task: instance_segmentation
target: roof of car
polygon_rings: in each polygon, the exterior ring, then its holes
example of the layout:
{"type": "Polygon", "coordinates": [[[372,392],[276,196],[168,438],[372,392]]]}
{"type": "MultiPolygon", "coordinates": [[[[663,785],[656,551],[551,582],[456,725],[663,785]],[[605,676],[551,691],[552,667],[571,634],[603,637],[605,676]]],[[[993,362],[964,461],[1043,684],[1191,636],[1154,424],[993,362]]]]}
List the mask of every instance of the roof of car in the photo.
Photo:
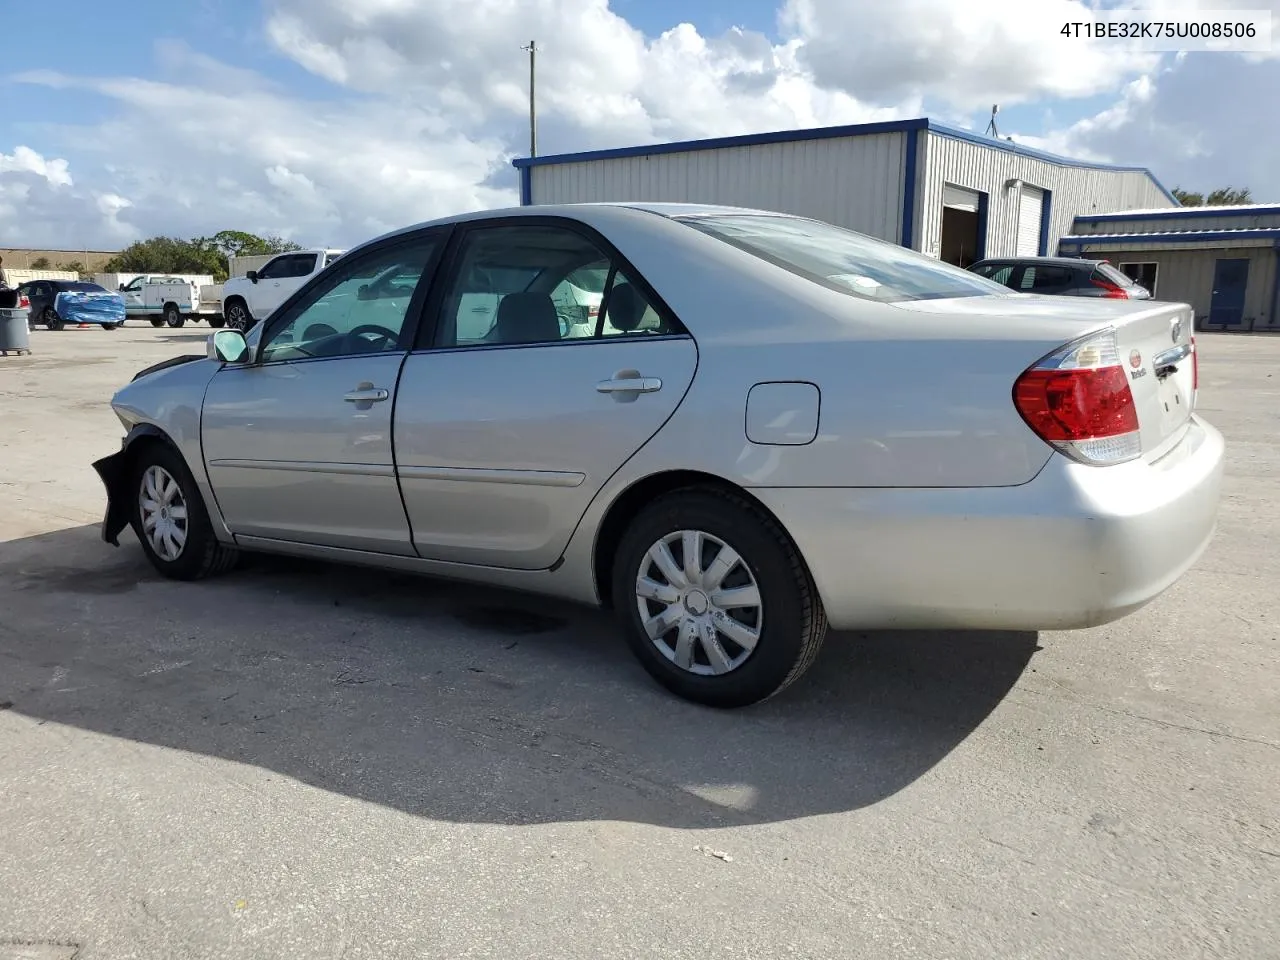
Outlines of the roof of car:
{"type": "Polygon", "coordinates": [[[1059,265],[1066,266],[1095,265],[1104,261],[1093,259],[1073,257],[997,257],[987,258],[977,262],[971,266],[988,263],[1031,264],[1059,265]]]}

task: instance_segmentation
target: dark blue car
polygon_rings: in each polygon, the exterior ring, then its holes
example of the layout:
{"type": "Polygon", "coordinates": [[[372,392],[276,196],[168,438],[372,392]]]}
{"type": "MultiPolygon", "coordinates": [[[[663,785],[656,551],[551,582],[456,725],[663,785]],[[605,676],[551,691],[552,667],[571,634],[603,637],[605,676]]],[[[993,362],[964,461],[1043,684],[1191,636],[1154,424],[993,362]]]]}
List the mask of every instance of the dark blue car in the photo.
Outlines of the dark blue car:
{"type": "Polygon", "coordinates": [[[61,330],[65,325],[93,324],[102,326],[105,330],[113,330],[125,322],[126,316],[123,298],[95,283],[85,281],[53,280],[31,280],[19,286],[19,293],[28,296],[30,303],[30,321],[31,325],[42,324],[51,330],[61,330]]]}

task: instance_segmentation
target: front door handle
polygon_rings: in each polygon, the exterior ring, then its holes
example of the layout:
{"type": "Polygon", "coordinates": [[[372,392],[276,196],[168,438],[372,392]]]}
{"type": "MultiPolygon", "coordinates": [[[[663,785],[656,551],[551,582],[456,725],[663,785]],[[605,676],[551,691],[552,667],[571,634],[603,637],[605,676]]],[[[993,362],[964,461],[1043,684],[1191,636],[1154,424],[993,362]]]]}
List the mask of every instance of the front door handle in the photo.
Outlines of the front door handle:
{"type": "Polygon", "coordinates": [[[658,392],[662,387],[662,379],[636,376],[632,377],[616,378],[599,382],[596,386],[597,392],[607,394],[637,394],[658,392]]]}
{"type": "Polygon", "coordinates": [[[389,398],[389,390],[381,388],[377,388],[371,383],[362,383],[353,391],[345,394],[343,401],[357,403],[369,403],[385,401],[389,398]]]}

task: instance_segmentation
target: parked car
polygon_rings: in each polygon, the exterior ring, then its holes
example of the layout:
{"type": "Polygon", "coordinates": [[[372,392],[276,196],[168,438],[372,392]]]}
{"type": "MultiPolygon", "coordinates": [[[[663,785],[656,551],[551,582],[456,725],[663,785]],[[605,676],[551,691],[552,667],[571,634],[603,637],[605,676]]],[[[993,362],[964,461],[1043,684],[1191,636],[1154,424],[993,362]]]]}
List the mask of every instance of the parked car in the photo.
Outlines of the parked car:
{"type": "Polygon", "coordinates": [[[342,250],[312,249],[281,254],[263,265],[260,270],[249,270],[245,276],[229,278],[222,286],[222,313],[228,326],[243,331],[248,331],[260,320],[268,316],[295,292],[342,254],[342,250]]]}
{"type": "Polygon", "coordinates": [[[179,358],[142,372],[111,401],[126,432],[121,451],[94,464],[109,494],[102,535],[111,544],[131,524],[154,567],[171,579],[194,580],[229,570],[245,549],[439,575],[613,607],[634,653],[657,681],[690,700],[727,707],[753,703],[784,689],[811,666],[828,629],[904,628],[1067,629],[1106,623],[1138,609],[1178,580],[1209,543],[1217,516],[1224,446],[1220,434],[1195,413],[1198,386],[1191,311],[1186,305],[1024,296],[937,260],[814,220],[721,207],[596,204],[481,212],[412,227],[364,244],[309,282],[247,336],[229,327],[211,334],[206,357],[179,358]],[[563,327],[555,307],[564,285],[586,268],[607,275],[597,324],[563,327]],[[473,297],[498,297],[494,324],[471,322],[473,297]]]}
{"type": "Polygon", "coordinates": [[[123,296],[108,291],[97,283],[82,281],[40,279],[21,284],[18,290],[29,299],[31,323],[44,325],[50,330],[61,330],[65,325],[94,324],[113,331],[127,320],[123,296]]]}
{"type": "Polygon", "coordinates": [[[1152,298],[1150,292],[1106,261],[1061,257],[1023,257],[986,259],[973,264],[968,269],[1018,292],[1046,295],[1145,300],[1152,298]]]}

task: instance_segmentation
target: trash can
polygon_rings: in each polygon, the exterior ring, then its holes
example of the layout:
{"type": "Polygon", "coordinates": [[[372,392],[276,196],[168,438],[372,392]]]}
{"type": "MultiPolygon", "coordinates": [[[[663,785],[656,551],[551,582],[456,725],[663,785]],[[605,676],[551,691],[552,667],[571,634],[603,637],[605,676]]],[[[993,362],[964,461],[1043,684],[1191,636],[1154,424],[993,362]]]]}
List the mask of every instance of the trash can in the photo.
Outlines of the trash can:
{"type": "Polygon", "coordinates": [[[28,308],[0,307],[0,355],[30,353],[29,321],[29,312],[28,308]]]}

